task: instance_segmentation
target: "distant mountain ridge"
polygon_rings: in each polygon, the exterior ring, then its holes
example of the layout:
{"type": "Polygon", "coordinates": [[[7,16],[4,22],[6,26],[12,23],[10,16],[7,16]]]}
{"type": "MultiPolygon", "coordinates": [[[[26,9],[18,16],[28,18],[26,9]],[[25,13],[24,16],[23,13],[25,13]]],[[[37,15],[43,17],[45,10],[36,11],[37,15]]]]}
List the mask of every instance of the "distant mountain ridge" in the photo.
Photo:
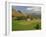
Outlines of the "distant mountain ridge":
{"type": "Polygon", "coordinates": [[[14,9],[12,9],[12,16],[16,17],[21,16],[29,16],[27,15],[32,16],[42,17],[41,16],[41,12],[39,11],[27,13],[25,13],[19,10],[17,11],[14,9]]]}
{"type": "Polygon", "coordinates": [[[12,15],[13,17],[24,16],[24,15],[21,11],[17,11],[13,9],[12,10],[12,15]]]}

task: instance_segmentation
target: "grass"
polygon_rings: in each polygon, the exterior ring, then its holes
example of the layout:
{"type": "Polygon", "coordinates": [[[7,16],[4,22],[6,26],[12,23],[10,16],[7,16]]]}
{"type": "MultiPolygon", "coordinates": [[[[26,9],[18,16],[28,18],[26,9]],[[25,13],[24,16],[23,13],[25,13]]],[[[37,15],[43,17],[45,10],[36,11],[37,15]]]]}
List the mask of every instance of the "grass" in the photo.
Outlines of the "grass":
{"type": "Polygon", "coordinates": [[[41,29],[41,23],[39,19],[35,20],[37,19],[29,21],[21,20],[12,20],[12,31],[23,30],[36,30],[41,29]]]}

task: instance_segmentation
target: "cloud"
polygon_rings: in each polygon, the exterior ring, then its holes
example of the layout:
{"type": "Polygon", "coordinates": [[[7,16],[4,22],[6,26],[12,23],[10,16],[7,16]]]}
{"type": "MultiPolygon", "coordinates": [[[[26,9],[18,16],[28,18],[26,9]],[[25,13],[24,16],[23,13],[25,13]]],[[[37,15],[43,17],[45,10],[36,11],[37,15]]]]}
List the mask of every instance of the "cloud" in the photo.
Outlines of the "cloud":
{"type": "Polygon", "coordinates": [[[34,8],[26,8],[26,10],[32,10],[34,8]]]}
{"type": "Polygon", "coordinates": [[[26,10],[38,11],[42,10],[39,8],[41,7],[33,7],[31,8],[26,8],[26,10]]]}
{"type": "Polygon", "coordinates": [[[34,7],[33,11],[41,11],[40,7],[34,7]]]}

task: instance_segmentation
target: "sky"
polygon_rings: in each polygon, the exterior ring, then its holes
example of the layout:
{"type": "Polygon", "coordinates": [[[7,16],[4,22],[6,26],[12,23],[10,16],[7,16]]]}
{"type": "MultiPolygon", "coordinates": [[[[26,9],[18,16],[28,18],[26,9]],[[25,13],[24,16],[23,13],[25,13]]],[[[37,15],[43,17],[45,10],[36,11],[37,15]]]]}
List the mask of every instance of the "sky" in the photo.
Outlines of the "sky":
{"type": "Polygon", "coordinates": [[[41,7],[33,6],[12,6],[13,9],[14,7],[14,9],[22,11],[24,13],[38,13],[36,14],[41,13],[41,7]]]}

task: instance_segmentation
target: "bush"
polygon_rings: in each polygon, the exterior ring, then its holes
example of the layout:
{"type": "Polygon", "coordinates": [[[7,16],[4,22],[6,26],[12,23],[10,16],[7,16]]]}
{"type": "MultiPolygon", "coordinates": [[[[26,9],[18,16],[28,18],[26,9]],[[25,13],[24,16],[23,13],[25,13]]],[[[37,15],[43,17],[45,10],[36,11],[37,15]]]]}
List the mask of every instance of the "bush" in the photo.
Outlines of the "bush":
{"type": "Polygon", "coordinates": [[[26,18],[24,16],[20,16],[19,18],[18,16],[16,20],[24,20],[26,18]]]}
{"type": "Polygon", "coordinates": [[[41,27],[38,23],[35,27],[35,29],[41,29],[41,27]]]}

